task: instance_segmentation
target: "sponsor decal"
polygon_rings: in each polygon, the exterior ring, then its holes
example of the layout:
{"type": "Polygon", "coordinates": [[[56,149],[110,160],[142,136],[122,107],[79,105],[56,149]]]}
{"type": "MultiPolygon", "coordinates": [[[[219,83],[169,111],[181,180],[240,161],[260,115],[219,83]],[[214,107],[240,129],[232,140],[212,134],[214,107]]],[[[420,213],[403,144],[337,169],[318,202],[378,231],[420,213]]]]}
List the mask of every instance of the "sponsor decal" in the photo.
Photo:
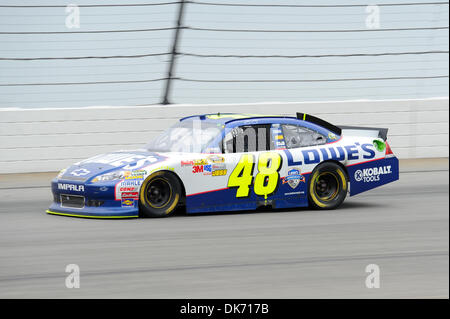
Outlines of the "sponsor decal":
{"type": "Polygon", "coordinates": [[[85,188],[84,189],[84,185],[67,184],[59,183],[58,184],[58,189],[62,190],[66,190],[77,192],[84,192],[85,188]]]}
{"type": "Polygon", "coordinates": [[[84,168],[80,168],[82,169],[77,169],[71,172],[70,175],[77,176],[77,177],[82,176],[88,175],[90,172],[90,171],[84,168]]]}
{"type": "Polygon", "coordinates": [[[354,172],[354,177],[357,182],[359,182],[363,181],[364,183],[371,182],[375,182],[380,180],[380,175],[390,174],[392,173],[391,166],[389,165],[387,166],[383,166],[371,168],[367,168],[362,170],[358,170],[354,172]]]}
{"type": "Polygon", "coordinates": [[[212,176],[222,176],[227,175],[227,169],[216,169],[218,170],[213,170],[212,172],[212,176]]]}
{"type": "Polygon", "coordinates": [[[134,186],[132,187],[140,186],[142,183],[142,181],[136,181],[130,180],[128,181],[123,181],[119,183],[121,185],[119,186],[126,187],[124,186],[128,187],[130,187],[134,186]]]}
{"type": "Polygon", "coordinates": [[[107,191],[109,188],[105,186],[103,186],[98,189],[101,191],[107,191]]]}
{"type": "Polygon", "coordinates": [[[213,156],[208,156],[207,159],[209,162],[216,164],[220,163],[224,163],[225,159],[224,157],[216,155],[211,155],[213,156]]]}
{"type": "Polygon", "coordinates": [[[143,181],[141,180],[123,180],[115,185],[115,200],[120,200],[122,192],[131,192],[138,191],[143,181]]]}
{"type": "Polygon", "coordinates": [[[192,172],[192,173],[196,174],[197,173],[202,173],[203,171],[203,165],[195,165],[194,167],[193,165],[192,172]]]}
{"type": "Polygon", "coordinates": [[[199,159],[197,160],[181,161],[181,166],[200,166],[207,165],[208,163],[206,159],[199,159]]]}
{"type": "Polygon", "coordinates": [[[212,165],[212,176],[222,176],[227,175],[227,171],[226,166],[225,164],[216,164],[212,165]]]}
{"type": "Polygon", "coordinates": [[[137,192],[124,192],[121,194],[121,198],[124,199],[133,199],[138,200],[139,198],[139,193],[137,192]]]}
{"type": "Polygon", "coordinates": [[[296,192],[291,192],[285,193],[283,194],[287,196],[292,195],[301,195],[305,193],[304,191],[298,191],[296,192]]]}
{"type": "Polygon", "coordinates": [[[127,180],[140,180],[144,179],[147,172],[144,170],[138,170],[134,171],[130,171],[126,172],[124,177],[126,181],[127,180]]]}
{"type": "Polygon", "coordinates": [[[373,144],[375,147],[379,152],[383,152],[385,150],[386,146],[386,144],[382,141],[378,140],[374,140],[373,143],[373,144]]]}
{"type": "Polygon", "coordinates": [[[305,182],[305,180],[304,176],[301,175],[301,172],[299,168],[294,168],[288,171],[288,175],[284,177],[282,177],[282,184],[288,183],[289,186],[293,189],[295,189],[300,183],[301,182],[305,182]]]}
{"type": "Polygon", "coordinates": [[[125,180],[140,180],[144,179],[145,176],[143,175],[129,175],[131,176],[127,176],[126,175],[125,180]]]}
{"type": "Polygon", "coordinates": [[[134,191],[138,189],[137,187],[120,187],[119,190],[121,192],[127,192],[134,191]]]}
{"type": "Polygon", "coordinates": [[[337,136],[335,134],[330,132],[328,135],[328,139],[332,140],[336,140],[337,138],[337,136]]]}
{"type": "Polygon", "coordinates": [[[344,161],[345,160],[355,160],[364,159],[366,160],[375,158],[377,154],[374,145],[366,143],[367,144],[355,144],[343,146],[338,146],[322,148],[304,149],[300,151],[292,152],[286,148],[284,151],[288,161],[288,166],[296,166],[306,164],[317,164],[323,161],[330,160],[344,161]]]}
{"type": "Polygon", "coordinates": [[[213,169],[211,164],[208,164],[204,165],[194,165],[192,168],[192,173],[194,174],[203,173],[203,175],[212,175],[213,169]]]}
{"type": "Polygon", "coordinates": [[[135,200],[133,199],[122,199],[121,202],[121,206],[124,207],[134,207],[135,205],[135,200]]]}
{"type": "Polygon", "coordinates": [[[194,165],[206,165],[208,164],[207,160],[203,159],[198,159],[200,160],[196,160],[192,161],[194,162],[194,165]]]}

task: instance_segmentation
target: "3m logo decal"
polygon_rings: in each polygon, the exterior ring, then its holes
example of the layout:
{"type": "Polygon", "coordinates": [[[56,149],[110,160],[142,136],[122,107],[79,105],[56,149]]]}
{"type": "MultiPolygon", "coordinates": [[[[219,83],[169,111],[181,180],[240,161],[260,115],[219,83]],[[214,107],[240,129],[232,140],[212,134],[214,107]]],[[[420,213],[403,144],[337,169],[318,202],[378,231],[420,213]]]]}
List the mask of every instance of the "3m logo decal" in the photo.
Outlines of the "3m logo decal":
{"type": "Polygon", "coordinates": [[[195,165],[194,167],[193,165],[192,173],[202,173],[203,171],[203,165],[195,165]]]}

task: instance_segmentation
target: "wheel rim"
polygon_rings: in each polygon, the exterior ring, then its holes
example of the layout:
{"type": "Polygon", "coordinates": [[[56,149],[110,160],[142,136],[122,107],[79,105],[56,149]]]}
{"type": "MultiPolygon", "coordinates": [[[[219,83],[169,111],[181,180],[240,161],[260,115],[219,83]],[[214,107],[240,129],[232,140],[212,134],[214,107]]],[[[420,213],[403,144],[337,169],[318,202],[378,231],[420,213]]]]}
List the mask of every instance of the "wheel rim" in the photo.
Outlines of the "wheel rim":
{"type": "Polygon", "coordinates": [[[155,208],[159,208],[163,207],[170,201],[172,190],[169,183],[165,180],[161,178],[157,178],[152,181],[147,185],[146,192],[146,200],[149,205],[155,208]]]}
{"type": "Polygon", "coordinates": [[[338,176],[332,173],[328,172],[324,172],[319,174],[315,182],[314,190],[318,198],[323,201],[330,201],[336,198],[339,192],[339,181],[338,176]]]}

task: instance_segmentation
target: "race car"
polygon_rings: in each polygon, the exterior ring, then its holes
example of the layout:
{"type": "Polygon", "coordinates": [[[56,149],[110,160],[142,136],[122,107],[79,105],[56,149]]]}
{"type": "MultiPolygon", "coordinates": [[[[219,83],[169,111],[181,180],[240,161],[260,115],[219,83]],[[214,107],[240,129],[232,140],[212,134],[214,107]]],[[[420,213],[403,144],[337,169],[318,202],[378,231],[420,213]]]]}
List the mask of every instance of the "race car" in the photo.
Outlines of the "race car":
{"type": "Polygon", "coordinates": [[[262,206],[268,206],[274,208],[309,207],[320,210],[334,209],[340,206],[348,194],[352,196],[399,179],[399,162],[393,153],[387,141],[387,129],[341,126],[336,126],[319,118],[304,113],[288,116],[221,113],[184,117],[141,149],[114,152],[91,157],[62,170],[52,182],[53,202],[46,213],[80,217],[107,218],[165,217],[171,215],[180,205],[188,213],[252,210],[262,206]]]}

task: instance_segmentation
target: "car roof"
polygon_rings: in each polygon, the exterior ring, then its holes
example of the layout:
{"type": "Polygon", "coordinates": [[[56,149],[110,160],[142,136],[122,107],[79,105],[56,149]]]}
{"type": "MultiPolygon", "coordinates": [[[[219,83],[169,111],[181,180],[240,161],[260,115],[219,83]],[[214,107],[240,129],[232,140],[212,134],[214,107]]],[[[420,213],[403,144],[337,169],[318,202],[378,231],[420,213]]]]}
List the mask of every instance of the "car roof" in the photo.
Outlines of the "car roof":
{"type": "Polygon", "coordinates": [[[249,113],[215,113],[213,114],[194,115],[180,119],[180,121],[191,120],[200,120],[209,123],[222,126],[223,128],[227,127],[232,128],[236,126],[247,125],[254,125],[270,123],[275,124],[295,124],[293,125],[301,124],[303,127],[314,130],[328,137],[330,133],[340,136],[341,132],[339,128],[327,122],[313,116],[298,112],[296,117],[291,116],[275,115],[247,114],[249,113]]]}
{"type": "Polygon", "coordinates": [[[237,113],[210,113],[212,114],[195,115],[187,117],[180,119],[180,121],[188,120],[189,119],[193,120],[195,119],[210,122],[214,122],[224,124],[234,121],[241,121],[245,123],[247,121],[245,120],[258,119],[281,118],[297,119],[295,117],[291,117],[279,115],[265,115],[259,114],[237,113]]]}

